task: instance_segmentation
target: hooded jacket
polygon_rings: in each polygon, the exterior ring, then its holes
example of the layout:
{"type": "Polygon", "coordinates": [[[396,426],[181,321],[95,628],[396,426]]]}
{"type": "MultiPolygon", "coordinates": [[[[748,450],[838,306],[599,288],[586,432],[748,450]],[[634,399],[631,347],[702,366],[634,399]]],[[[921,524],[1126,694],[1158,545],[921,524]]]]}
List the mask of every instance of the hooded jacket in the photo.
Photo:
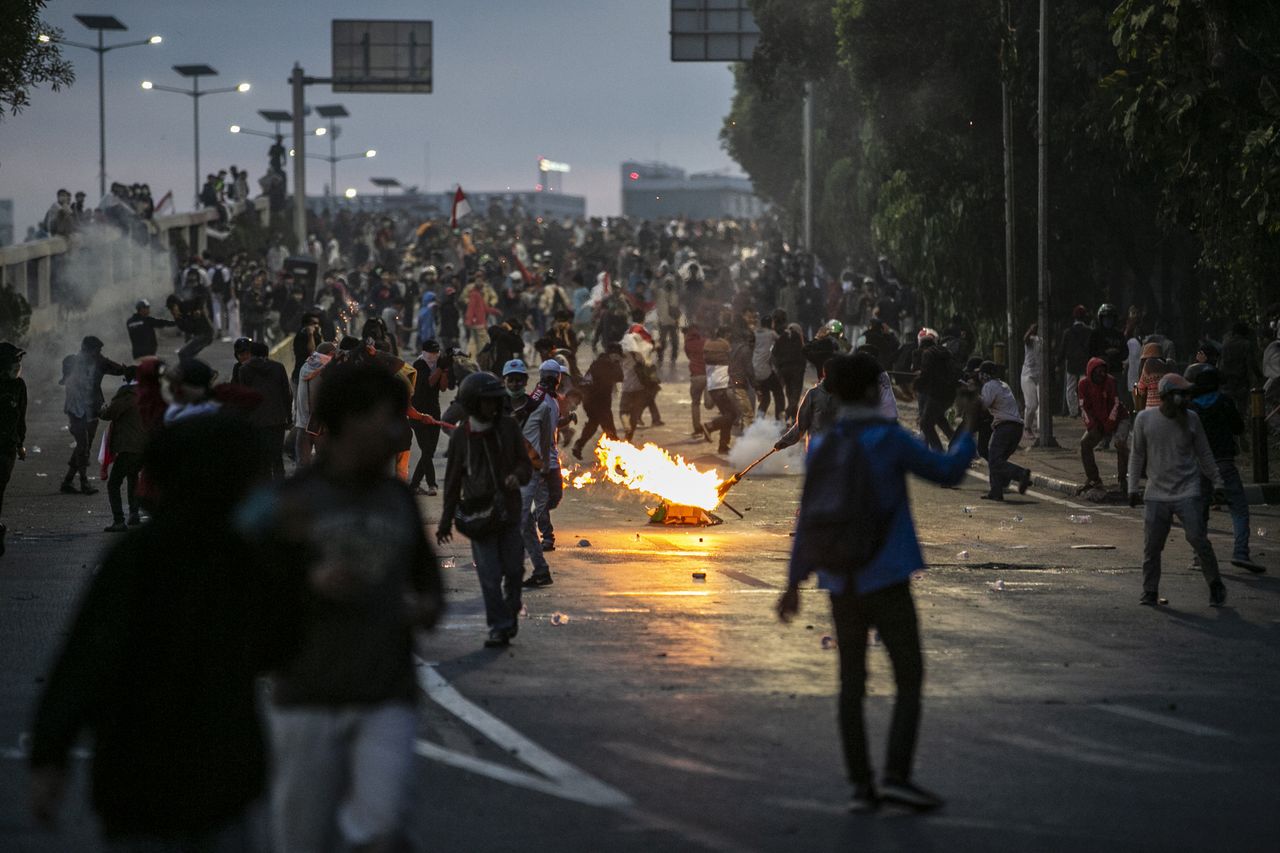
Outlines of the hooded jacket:
{"type": "Polygon", "coordinates": [[[1100,357],[1092,357],[1087,363],[1085,375],[1079,380],[1077,388],[1081,411],[1086,430],[1099,429],[1104,435],[1113,433],[1118,425],[1113,415],[1117,397],[1115,379],[1108,374],[1106,361],[1100,357]],[[1103,371],[1103,382],[1097,382],[1093,380],[1094,371],[1099,368],[1103,371]]]}
{"type": "Polygon", "coordinates": [[[140,455],[145,451],[147,434],[139,407],[137,386],[133,384],[125,384],[118,389],[112,400],[100,413],[101,419],[111,422],[109,445],[111,453],[118,455],[128,453],[140,455]]]}
{"type": "Polygon", "coordinates": [[[297,387],[294,398],[294,423],[303,428],[309,428],[314,402],[317,398],[321,381],[320,373],[331,360],[333,356],[320,352],[313,352],[303,364],[299,372],[297,387]]]}
{"type": "Polygon", "coordinates": [[[283,365],[268,358],[255,357],[242,364],[238,376],[239,384],[243,385],[260,395],[261,401],[249,414],[249,422],[256,426],[264,428],[283,428],[290,422],[293,409],[293,399],[288,376],[283,365]]]}

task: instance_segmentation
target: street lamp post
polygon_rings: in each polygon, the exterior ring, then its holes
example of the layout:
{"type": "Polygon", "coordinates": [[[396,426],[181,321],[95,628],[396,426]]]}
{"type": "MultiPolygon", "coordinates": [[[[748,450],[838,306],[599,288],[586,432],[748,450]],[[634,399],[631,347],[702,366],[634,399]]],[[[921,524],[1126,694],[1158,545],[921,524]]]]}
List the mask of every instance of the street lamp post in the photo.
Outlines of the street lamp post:
{"type": "Polygon", "coordinates": [[[192,80],[192,89],[184,89],[156,84],[150,81],[144,81],[141,85],[144,90],[156,90],[185,95],[192,99],[193,110],[195,192],[198,203],[201,188],[200,175],[199,132],[199,104],[200,98],[208,95],[237,92],[242,93],[248,92],[251,88],[249,83],[243,82],[235,86],[203,90],[199,89],[199,78],[205,76],[214,76],[219,73],[207,64],[193,64],[189,65],[176,65],[172,68],[180,75],[192,80]]]}
{"type": "MultiPolygon", "coordinates": [[[[106,15],[76,15],[74,16],[84,27],[97,31],[97,44],[88,44],[62,39],[56,39],[58,44],[90,50],[97,54],[98,76],[99,122],[99,171],[100,197],[105,196],[106,177],[105,156],[105,104],[104,57],[107,52],[128,47],[159,44],[163,41],[161,36],[155,35],[145,39],[108,45],[104,43],[104,31],[124,31],[128,28],[114,16],[106,15]]],[[[46,35],[39,35],[38,40],[48,42],[54,40],[46,35]]]]}

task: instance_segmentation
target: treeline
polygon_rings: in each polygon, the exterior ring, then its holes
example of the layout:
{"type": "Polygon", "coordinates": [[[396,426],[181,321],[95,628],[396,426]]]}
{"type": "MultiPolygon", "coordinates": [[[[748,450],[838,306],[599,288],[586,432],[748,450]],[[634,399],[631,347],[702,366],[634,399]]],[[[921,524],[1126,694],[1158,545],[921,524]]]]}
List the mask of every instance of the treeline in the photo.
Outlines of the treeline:
{"type": "MultiPolygon", "coordinates": [[[[984,343],[1003,338],[1005,303],[1005,244],[1002,82],[1007,83],[1012,111],[1018,331],[1034,320],[1036,293],[1036,139],[1039,3],[1034,0],[752,0],[763,35],[753,61],[736,66],[736,95],[721,132],[723,144],[781,213],[788,233],[799,235],[802,204],[801,104],[806,80],[815,91],[814,249],[829,269],[871,270],[882,253],[928,298],[935,323],[955,311],[972,318],[984,343]]],[[[1232,0],[1051,0],[1048,32],[1049,260],[1055,318],[1066,318],[1076,303],[1141,307],[1148,327],[1185,340],[1222,332],[1228,320],[1259,320],[1280,295],[1276,282],[1280,209],[1280,3],[1232,0]]]]}

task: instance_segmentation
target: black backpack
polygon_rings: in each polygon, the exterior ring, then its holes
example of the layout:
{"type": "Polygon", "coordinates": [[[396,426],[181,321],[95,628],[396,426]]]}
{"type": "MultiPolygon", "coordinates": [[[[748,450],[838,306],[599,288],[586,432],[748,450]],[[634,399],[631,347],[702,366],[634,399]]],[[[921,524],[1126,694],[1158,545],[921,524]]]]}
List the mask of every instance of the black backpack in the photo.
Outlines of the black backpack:
{"type": "Polygon", "coordinates": [[[882,506],[867,451],[862,446],[859,435],[868,427],[890,425],[890,421],[877,419],[868,421],[837,421],[823,434],[809,454],[792,558],[806,566],[848,576],[856,575],[879,554],[887,539],[893,513],[882,506]]]}

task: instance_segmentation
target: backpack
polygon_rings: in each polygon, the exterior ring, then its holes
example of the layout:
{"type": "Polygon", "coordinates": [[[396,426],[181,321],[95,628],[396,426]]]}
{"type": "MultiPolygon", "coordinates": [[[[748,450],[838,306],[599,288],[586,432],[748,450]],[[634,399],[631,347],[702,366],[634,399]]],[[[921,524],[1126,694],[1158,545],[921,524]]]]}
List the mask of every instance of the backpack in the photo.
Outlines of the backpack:
{"type": "Polygon", "coordinates": [[[806,474],[792,555],[793,563],[851,577],[863,569],[880,553],[887,539],[893,512],[882,505],[877,493],[875,477],[868,454],[859,437],[866,427],[888,425],[888,420],[854,421],[836,421],[812,446],[806,464],[806,474]]]}
{"type": "Polygon", "coordinates": [[[480,369],[484,371],[493,372],[502,366],[497,364],[496,353],[496,345],[492,337],[476,356],[476,362],[480,369]]]}

